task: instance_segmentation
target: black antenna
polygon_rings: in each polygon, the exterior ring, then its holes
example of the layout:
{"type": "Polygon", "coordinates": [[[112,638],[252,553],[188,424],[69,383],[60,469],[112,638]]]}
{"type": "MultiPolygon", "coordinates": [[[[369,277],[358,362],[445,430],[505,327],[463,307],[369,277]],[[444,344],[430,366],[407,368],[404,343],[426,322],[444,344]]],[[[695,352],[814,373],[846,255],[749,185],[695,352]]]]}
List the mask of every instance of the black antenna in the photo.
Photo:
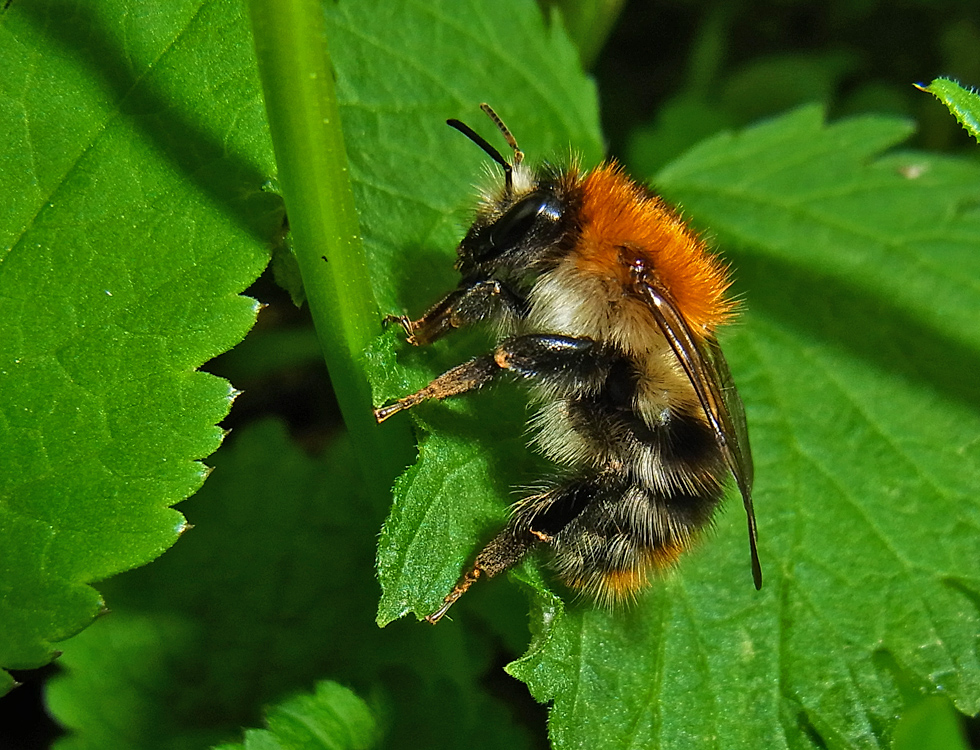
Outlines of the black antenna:
{"type": "MultiPolygon", "coordinates": [[[[467,125],[456,119],[447,119],[447,124],[461,132],[483,150],[497,163],[503,168],[505,175],[505,186],[508,192],[512,191],[513,176],[513,166],[504,159],[498,150],[491,145],[486,140],[467,125]]],[[[522,163],[524,155],[518,146],[516,140],[496,112],[487,103],[482,103],[480,107],[494,123],[514,152],[514,164],[518,165],[522,163]]]]}

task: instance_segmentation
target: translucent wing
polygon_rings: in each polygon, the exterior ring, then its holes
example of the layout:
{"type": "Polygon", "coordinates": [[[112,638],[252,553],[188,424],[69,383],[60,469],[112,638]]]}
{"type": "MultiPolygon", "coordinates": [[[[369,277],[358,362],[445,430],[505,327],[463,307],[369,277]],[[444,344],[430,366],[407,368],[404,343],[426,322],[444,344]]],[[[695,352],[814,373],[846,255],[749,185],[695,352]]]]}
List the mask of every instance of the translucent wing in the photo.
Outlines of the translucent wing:
{"type": "Polygon", "coordinates": [[[636,280],[637,291],[648,301],[655,320],[672,349],[691,383],[740,492],[747,517],[753,577],[756,588],[762,588],[762,575],[757,546],[757,533],[752,498],[753,469],[743,403],[738,394],[729,368],[716,339],[695,334],[668,294],[646,275],[642,273],[636,280]]]}

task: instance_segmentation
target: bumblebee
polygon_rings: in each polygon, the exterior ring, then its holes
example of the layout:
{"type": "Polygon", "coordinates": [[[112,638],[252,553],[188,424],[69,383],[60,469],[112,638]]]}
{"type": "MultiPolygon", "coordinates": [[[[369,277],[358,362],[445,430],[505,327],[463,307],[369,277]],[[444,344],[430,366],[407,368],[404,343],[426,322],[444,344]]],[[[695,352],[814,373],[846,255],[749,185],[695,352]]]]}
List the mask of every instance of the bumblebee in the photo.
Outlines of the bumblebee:
{"type": "Polygon", "coordinates": [[[429,399],[442,399],[468,393],[504,376],[525,381],[538,408],[530,423],[534,446],[557,467],[555,476],[513,506],[509,523],[482,550],[429,621],[435,623],[481,575],[494,576],[514,566],[536,547],[551,548],[553,569],[563,582],[607,605],[635,598],[655,570],[669,567],[712,520],[731,477],[735,479],[747,515],[753,580],[757,589],[763,583],[752,500],[752,466],[744,410],[714,331],[734,316],[726,268],[674,211],[610,160],[587,172],[577,166],[529,168],[511,132],[487,104],[480,105],[514,152],[510,163],[478,133],[458,120],[446,121],[474,142],[502,169],[502,179],[481,194],[475,220],[456,250],[461,283],[416,320],[396,316],[412,345],[424,346],[459,328],[489,321],[499,333],[495,350],[448,370],[419,391],[375,410],[377,422],[429,399]]]}

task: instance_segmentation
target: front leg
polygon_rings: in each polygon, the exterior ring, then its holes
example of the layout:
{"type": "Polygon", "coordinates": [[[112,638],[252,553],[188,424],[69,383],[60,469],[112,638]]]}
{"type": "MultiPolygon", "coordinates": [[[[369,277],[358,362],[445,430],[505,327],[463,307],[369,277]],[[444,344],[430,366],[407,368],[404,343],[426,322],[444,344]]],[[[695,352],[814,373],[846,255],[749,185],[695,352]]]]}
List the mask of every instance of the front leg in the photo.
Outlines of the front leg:
{"type": "Polygon", "coordinates": [[[500,344],[492,354],[477,357],[442,374],[422,389],[391,404],[374,410],[377,421],[381,422],[399,411],[410,408],[428,399],[442,399],[463,394],[481,388],[502,372],[510,371],[524,378],[538,380],[559,392],[578,392],[598,389],[608,376],[614,355],[590,339],[544,334],[529,334],[508,339],[500,344]]]}
{"type": "Polygon", "coordinates": [[[385,320],[397,320],[406,331],[409,343],[418,346],[429,344],[455,329],[488,319],[497,319],[506,323],[515,321],[523,315],[524,302],[509,288],[498,279],[480,279],[463,283],[430,308],[420,319],[413,321],[404,316],[390,316],[385,320]]]}

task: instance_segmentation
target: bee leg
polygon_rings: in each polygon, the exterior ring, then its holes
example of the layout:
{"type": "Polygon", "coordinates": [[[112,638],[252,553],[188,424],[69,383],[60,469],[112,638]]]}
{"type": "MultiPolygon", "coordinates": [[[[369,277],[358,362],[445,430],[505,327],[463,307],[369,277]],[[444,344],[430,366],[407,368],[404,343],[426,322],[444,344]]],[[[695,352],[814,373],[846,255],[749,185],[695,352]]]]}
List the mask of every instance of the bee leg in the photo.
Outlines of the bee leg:
{"type": "Polygon", "coordinates": [[[454,603],[484,574],[488,577],[492,577],[511,568],[518,563],[533,546],[542,540],[532,532],[516,529],[513,525],[509,525],[500,533],[480,552],[471,568],[461,576],[454,588],[445,598],[440,608],[425,618],[430,623],[434,624],[440,620],[454,603]]]}
{"type": "Polygon", "coordinates": [[[525,378],[543,381],[558,394],[569,395],[598,390],[605,382],[616,359],[616,354],[607,347],[601,346],[591,339],[545,334],[529,334],[508,339],[498,345],[493,356],[498,366],[525,378]]]}
{"type": "Polygon", "coordinates": [[[518,503],[508,524],[478,555],[471,568],[462,575],[439,609],[426,617],[427,621],[434,624],[445,615],[449,608],[483,575],[492,577],[513,567],[539,543],[551,544],[563,529],[578,518],[597,496],[608,491],[608,486],[619,482],[611,472],[557,484],[518,503]]]}
{"type": "Polygon", "coordinates": [[[398,323],[404,330],[407,336],[411,336],[414,323],[407,315],[400,315],[388,314],[382,320],[382,324],[385,329],[393,323],[398,323]]]}
{"type": "Polygon", "coordinates": [[[375,409],[374,414],[379,423],[398,412],[412,407],[428,399],[435,399],[439,400],[478,389],[490,381],[499,373],[500,369],[491,355],[483,355],[457,366],[442,374],[419,391],[404,397],[389,405],[375,409]]]}
{"type": "Polygon", "coordinates": [[[439,400],[481,388],[506,369],[523,377],[548,380],[563,392],[594,389],[606,379],[613,360],[612,356],[589,339],[550,335],[527,335],[513,338],[502,343],[492,354],[477,357],[444,373],[420,390],[402,398],[389,405],[375,409],[374,414],[379,423],[396,413],[430,399],[439,400]]]}
{"type": "Polygon", "coordinates": [[[400,323],[407,333],[409,343],[419,346],[426,345],[435,341],[455,329],[464,327],[483,320],[492,319],[505,321],[514,320],[521,316],[524,304],[518,296],[503,283],[495,279],[482,279],[462,284],[434,305],[418,320],[413,321],[403,316],[389,316],[400,323]]]}

